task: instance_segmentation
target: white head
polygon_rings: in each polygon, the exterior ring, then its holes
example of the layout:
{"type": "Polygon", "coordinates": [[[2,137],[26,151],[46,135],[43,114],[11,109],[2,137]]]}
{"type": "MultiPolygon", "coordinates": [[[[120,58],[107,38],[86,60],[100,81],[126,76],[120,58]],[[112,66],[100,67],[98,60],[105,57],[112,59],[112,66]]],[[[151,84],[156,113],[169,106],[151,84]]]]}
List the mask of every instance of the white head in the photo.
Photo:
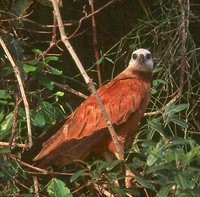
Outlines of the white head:
{"type": "Polygon", "coordinates": [[[129,63],[128,68],[134,68],[132,69],[137,70],[135,69],[148,72],[150,71],[150,73],[153,69],[153,61],[150,51],[141,48],[133,52],[129,63]]]}

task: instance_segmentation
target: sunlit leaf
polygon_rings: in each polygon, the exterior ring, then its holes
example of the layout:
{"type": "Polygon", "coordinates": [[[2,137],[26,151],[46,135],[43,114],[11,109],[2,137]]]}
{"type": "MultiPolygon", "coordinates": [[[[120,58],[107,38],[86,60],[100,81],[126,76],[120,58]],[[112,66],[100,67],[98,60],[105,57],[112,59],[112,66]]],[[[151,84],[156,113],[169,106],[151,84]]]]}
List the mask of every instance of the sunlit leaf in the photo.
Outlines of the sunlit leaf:
{"type": "Polygon", "coordinates": [[[62,70],[59,70],[53,67],[48,65],[48,68],[50,72],[56,75],[61,75],[62,74],[62,70]]]}
{"type": "Polygon", "coordinates": [[[32,50],[35,54],[40,55],[42,54],[42,51],[39,49],[34,49],[32,50]]]}
{"type": "Polygon", "coordinates": [[[1,124],[0,127],[2,132],[3,131],[8,130],[12,127],[13,121],[13,113],[11,113],[7,115],[5,119],[1,124]]]}
{"type": "Polygon", "coordinates": [[[26,73],[32,72],[36,71],[37,67],[30,64],[24,64],[23,68],[26,73]]]}
{"type": "Polygon", "coordinates": [[[58,91],[58,93],[57,91],[55,95],[60,97],[64,96],[64,92],[58,91]]]}
{"type": "Polygon", "coordinates": [[[51,61],[58,61],[59,59],[59,57],[55,56],[48,56],[46,57],[45,58],[45,62],[47,63],[51,61]]]}
{"type": "Polygon", "coordinates": [[[47,190],[47,191],[51,197],[72,197],[72,195],[70,191],[67,187],[65,183],[62,181],[58,179],[54,178],[53,178],[48,185],[47,190]]]}

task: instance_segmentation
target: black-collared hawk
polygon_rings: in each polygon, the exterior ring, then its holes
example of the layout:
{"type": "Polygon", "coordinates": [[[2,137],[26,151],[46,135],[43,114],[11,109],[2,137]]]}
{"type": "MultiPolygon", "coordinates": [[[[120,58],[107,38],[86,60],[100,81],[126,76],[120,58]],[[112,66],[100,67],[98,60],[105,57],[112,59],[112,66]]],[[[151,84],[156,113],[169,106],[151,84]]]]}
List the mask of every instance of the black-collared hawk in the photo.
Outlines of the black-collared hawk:
{"type": "MultiPolygon", "coordinates": [[[[67,119],[61,128],[55,134],[42,144],[42,148],[39,153],[33,160],[38,162],[40,167],[44,168],[53,164],[61,167],[70,163],[76,160],[83,160],[92,153],[105,156],[105,158],[111,155],[115,155],[116,151],[115,147],[108,130],[106,126],[106,123],[99,106],[94,96],[95,95],[90,95],[67,119]]],[[[124,139],[123,142],[125,148],[131,145],[137,127],[150,101],[150,92],[153,66],[153,62],[151,54],[147,49],[138,49],[132,53],[132,55],[128,67],[110,82],[98,89],[97,91],[103,103],[107,113],[116,132],[119,137],[124,139]]]]}

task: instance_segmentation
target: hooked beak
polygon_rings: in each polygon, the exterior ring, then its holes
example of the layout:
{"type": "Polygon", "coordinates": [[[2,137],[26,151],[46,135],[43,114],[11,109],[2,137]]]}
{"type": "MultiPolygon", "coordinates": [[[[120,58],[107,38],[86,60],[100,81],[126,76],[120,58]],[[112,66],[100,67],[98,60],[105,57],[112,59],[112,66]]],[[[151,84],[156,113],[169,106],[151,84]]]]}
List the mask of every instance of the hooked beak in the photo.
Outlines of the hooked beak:
{"type": "Polygon", "coordinates": [[[139,57],[139,59],[138,59],[140,63],[144,63],[145,62],[145,58],[143,54],[142,53],[139,57]]]}

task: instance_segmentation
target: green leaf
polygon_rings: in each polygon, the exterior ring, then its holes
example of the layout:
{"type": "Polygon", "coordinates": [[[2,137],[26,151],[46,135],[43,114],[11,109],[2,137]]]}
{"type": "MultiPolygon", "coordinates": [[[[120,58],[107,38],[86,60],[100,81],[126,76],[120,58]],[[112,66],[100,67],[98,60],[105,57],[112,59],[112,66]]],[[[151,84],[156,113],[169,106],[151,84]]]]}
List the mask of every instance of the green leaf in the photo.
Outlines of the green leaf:
{"type": "Polygon", "coordinates": [[[41,103],[40,108],[41,106],[41,111],[47,122],[52,123],[50,124],[55,124],[56,120],[56,115],[57,115],[55,107],[51,104],[45,101],[41,103]]]}
{"type": "Polygon", "coordinates": [[[77,171],[71,176],[70,180],[71,184],[73,182],[81,176],[86,170],[84,168],[83,170],[79,170],[77,171]]]}
{"type": "Polygon", "coordinates": [[[158,171],[163,170],[170,170],[171,169],[171,165],[170,167],[169,163],[165,163],[163,164],[159,164],[153,165],[149,167],[144,171],[148,174],[158,171]]]}
{"type": "Polygon", "coordinates": [[[149,154],[147,158],[147,164],[148,166],[152,166],[158,159],[158,156],[154,154],[149,154]]]}
{"type": "Polygon", "coordinates": [[[163,70],[163,67],[161,65],[160,67],[156,67],[154,68],[153,73],[155,73],[159,72],[163,70]]]}
{"type": "Polygon", "coordinates": [[[41,75],[39,79],[40,83],[47,88],[47,89],[52,90],[54,86],[53,87],[53,82],[46,76],[45,75],[41,75]]]}
{"type": "Polygon", "coordinates": [[[64,96],[64,92],[59,91],[57,92],[56,92],[55,96],[59,96],[60,97],[64,96]]]}
{"type": "Polygon", "coordinates": [[[190,106],[187,104],[180,104],[176,105],[174,104],[170,104],[165,111],[167,113],[173,113],[171,112],[176,113],[182,111],[188,108],[190,106]]]}
{"type": "Polygon", "coordinates": [[[41,62],[36,59],[31,59],[33,60],[28,60],[24,63],[27,64],[32,65],[36,65],[40,63],[41,62]]]}
{"type": "Polygon", "coordinates": [[[105,57],[106,60],[111,63],[114,64],[113,60],[107,57],[105,57]]]}
{"type": "Polygon", "coordinates": [[[7,135],[11,132],[11,130],[13,123],[13,112],[12,112],[6,116],[5,120],[1,123],[0,128],[0,139],[1,139],[7,135]]]}
{"type": "Polygon", "coordinates": [[[42,51],[39,49],[34,49],[32,50],[35,54],[40,55],[42,54],[42,51]]]}
{"type": "Polygon", "coordinates": [[[148,180],[143,178],[144,177],[139,176],[135,176],[135,180],[139,183],[144,187],[152,190],[155,191],[155,188],[153,184],[148,180]]]}
{"type": "Polygon", "coordinates": [[[115,160],[107,163],[109,164],[106,166],[106,170],[109,171],[111,170],[118,165],[121,161],[119,160],[115,160]]]}
{"type": "Polygon", "coordinates": [[[0,90],[0,99],[7,99],[11,98],[11,95],[9,94],[7,90],[0,90]]]}
{"type": "Polygon", "coordinates": [[[195,185],[194,184],[193,182],[189,180],[188,176],[184,175],[179,173],[179,175],[178,173],[175,177],[175,181],[178,187],[178,190],[179,188],[182,192],[183,191],[187,189],[193,189],[195,185]]]}
{"type": "Polygon", "coordinates": [[[157,196],[160,197],[168,197],[168,195],[170,191],[172,188],[173,184],[168,185],[164,186],[159,190],[159,191],[157,196]]]}
{"type": "Polygon", "coordinates": [[[33,72],[37,69],[37,67],[29,64],[24,64],[23,68],[26,73],[33,72]]]}
{"type": "Polygon", "coordinates": [[[149,119],[148,122],[148,126],[158,132],[162,137],[166,137],[165,132],[164,134],[162,124],[154,119],[149,119]]]}
{"type": "Polygon", "coordinates": [[[33,124],[38,127],[43,127],[46,123],[46,121],[43,115],[41,115],[43,114],[39,112],[37,113],[36,113],[35,117],[33,119],[33,124]]]}
{"type": "Polygon", "coordinates": [[[61,75],[62,74],[62,70],[59,70],[55,68],[48,65],[49,66],[47,66],[50,72],[56,75],[61,75]]]}
{"type": "Polygon", "coordinates": [[[100,65],[103,61],[104,57],[99,58],[96,62],[96,65],[100,65]]]}
{"type": "Polygon", "coordinates": [[[180,119],[176,117],[172,119],[171,120],[171,121],[180,126],[187,129],[189,126],[185,121],[180,119]]]}
{"type": "Polygon", "coordinates": [[[5,116],[4,111],[0,111],[0,123],[4,118],[5,116]]]}
{"type": "Polygon", "coordinates": [[[48,185],[47,190],[47,191],[51,197],[72,197],[72,195],[70,191],[66,186],[64,182],[58,179],[54,178],[53,178],[48,185]]]}
{"type": "Polygon", "coordinates": [[[49,56],[45,57],[45,62],[47,63],[51,61],[58,61],[59,58],[56,56],[49,56]]]}
{"type": "Polygon", "coordinates": [[[10,153],[10,148],[8,147],[0,147],[0,154],[10,153]]]}
{"type": "Polygon", "coordinates": [[[151,93],[152,95],[157,93],[157,90],[155,88],[151,88],[151,93]]]}
{"type": "Polygon", "coordinates": [[[0,127],[2,132],[3,131],[8,130],[12,127],[13,121],[13,112],[11,112],[11,113],[7,115],[5,119],[1,124],[0,127]]]}
{"type": "Polygon", "coordinates": [[[195,157],[197,156],[197,159],[199,159],[200,153],[200,145],[199,145],[195,147],[191,150],[191,151],[186,154],[186,158],[184,162],[185,164],[189,164],[194,158],[195,157]]]}

